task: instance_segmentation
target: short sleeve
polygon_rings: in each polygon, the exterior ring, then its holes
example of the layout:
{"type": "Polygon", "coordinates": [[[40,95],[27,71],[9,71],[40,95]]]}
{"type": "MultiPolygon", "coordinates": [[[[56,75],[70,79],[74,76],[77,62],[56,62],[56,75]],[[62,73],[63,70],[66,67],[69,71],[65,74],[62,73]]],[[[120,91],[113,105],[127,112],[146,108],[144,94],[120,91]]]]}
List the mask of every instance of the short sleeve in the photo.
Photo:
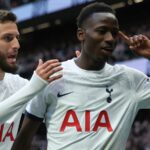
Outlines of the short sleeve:
{"type": "Polygon", "coordinates": [[[34,115],[35,118],[40,119],[44,119],[47,109],[51,104],[54,99],[55,101],[55,93],[57,93],[56,90],[54,90],[52,85],[47,85],[49,86],[46,86],[43,90],[39,92],[39,94],[34,97],[28,104],[26,108],[26,113],[27,111],[29,118],[31,114],[32,116],[31,115],[32,119],[34,115]]]}
{"type": "Polygon", "coordinates": [[[44,98],[42,92],[43,90],[29,102],[26,108],[26,112],[38,118],[42,118],[40,119],[44,118],[44,114],[46,109],[46,104],[44,100],[44,98]]]}
{"type": "Polygon", "coordinates": [[[150,108],[150,78],[143,73],[137,70],[133,69],[128,69],[127,74],[127,75],[131,83],[131,87],[132,85],[131,89],[132,87],[134,92],[133,94],[135,94],[135,100],[139,109],[145,109],[150,108]]]}

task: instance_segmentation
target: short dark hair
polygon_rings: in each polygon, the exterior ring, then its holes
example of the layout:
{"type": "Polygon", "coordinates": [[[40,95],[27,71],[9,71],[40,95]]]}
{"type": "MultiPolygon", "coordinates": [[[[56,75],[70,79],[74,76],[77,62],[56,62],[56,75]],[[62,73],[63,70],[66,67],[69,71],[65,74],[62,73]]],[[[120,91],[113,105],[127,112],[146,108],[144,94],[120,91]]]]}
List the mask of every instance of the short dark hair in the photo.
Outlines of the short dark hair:
{"type": "Polygon", "coordinates": [[[3,22],[9,21],[16,22],[17,18],[15,14],[10,11],[0,9],[0,23],[5,23],[3,22]]]}
{"type": "Polygon", "coordinates": [[[82,27],[83,24],[85,20],[89,17],[94,13],[99,12],[107,12],[111,13],[115,15],[115,12],[110,6],[105,3],[101,2],[96,2],[91,4],[90,4],[83,8],[77,18],[77,25],[78,27],[82,27]]]}

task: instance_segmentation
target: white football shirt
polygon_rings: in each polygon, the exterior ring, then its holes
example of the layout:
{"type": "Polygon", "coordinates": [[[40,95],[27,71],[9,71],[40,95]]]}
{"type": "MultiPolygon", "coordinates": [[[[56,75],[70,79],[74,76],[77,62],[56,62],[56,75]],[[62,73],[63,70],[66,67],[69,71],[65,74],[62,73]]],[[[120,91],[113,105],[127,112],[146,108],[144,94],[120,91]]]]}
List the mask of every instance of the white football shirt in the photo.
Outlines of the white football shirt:
{"type": "Polygon", "coordinates": [[[27,116],[34,115],[37,119],[41,119],[45,118],[47,128],[48,150],[75,150],[79,149],[86,150],[124,150],[131,127],[135,117],[139,109],[150,108],[150,80],[147,76],[140,72],[134,69],[129,68],[125,66],[120,65],[116,65],[112,66],[107,63],[102,70],[96,71],[90,71],[84,70],[80,68],[75,64],[74,59],[62,63],[63,69],[63,77],[58,80],[53,82],[44,89],[44,92],[42,92],[32,100],[26,108],[27,112],[27,116]]]}
{"type": "MultiPolygon", "coordinates": [[[[5,122],[0,122],[0,150],[10,150],[16,136],[18,129],[20,121],[21,116],[23,111],[23,109],[20,109],[18,112],[13,115],[5,122]]],[[[2,80],[0,80],[0,102],[3,102],[7,98],[15,93],[26,84],[27,84],[28,80],[24,79],[18,75],[14,75],[9,73],[5,73],[4,79],[2,80]]]]}

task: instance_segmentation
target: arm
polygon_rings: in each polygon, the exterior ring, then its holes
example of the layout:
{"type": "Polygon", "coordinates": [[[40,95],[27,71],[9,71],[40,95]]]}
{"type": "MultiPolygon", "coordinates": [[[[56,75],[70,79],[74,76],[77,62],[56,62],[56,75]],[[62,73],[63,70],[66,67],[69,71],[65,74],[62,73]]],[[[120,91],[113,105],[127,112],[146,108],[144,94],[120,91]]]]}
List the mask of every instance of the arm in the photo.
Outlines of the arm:
{"type": "Polygon", "coordinates": [[[45,62],[46,63],[39,62],[39,64],[29,83],[13,95],[10,97],[6,99],[2,102],[0,104],[0,122],[2,122],[8,119],[13,113],[21,108],[23,108],[21,107],[36,95],[34,94],[36,94],[45,87],[48,83],[49,82],[51,82],[63,76],[61,75],[59,75],[51,77],[50,76],[56,72],[62,70],[61,66],[60,68],[60,62],[59,64],[58,60],[52,60],[45,62]]]}
{"type": "Polygon", "coordinates": [[[41,123],[41,121],[34,120],[27,117],[25,117],[25,118],[22,125],[21,129],[17,137],[18,138],[16,138],[11,150],[30,150],[30,147],[32,140],[33,137],[39,127],[41,123]]]}
{"type": "Polygon", "coordinates": [[[22,108],[22,106],[26,103],[32,98],[33,98],[35,94],[36,94],[48,84],[45,80],[43,80],[35,73],[34,73],[30,81],[30,82],[17,92],[11,96],[0,103],[0,122],[2,122],[6,120],[11,116],[12,116],[13,113],[21,108],[22,108]]]}

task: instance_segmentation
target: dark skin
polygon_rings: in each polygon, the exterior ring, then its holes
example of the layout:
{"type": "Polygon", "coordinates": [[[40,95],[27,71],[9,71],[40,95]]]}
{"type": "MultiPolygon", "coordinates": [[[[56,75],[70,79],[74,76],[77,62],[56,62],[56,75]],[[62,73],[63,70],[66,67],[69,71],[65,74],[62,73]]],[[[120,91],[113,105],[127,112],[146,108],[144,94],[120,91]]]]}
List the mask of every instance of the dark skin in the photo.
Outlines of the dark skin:
{"type": "Polygon", "coordinates": [[[38,129],[41,123],[40,121],[36,121],[28,118],[26,116],[25,118],[22,125],[21,130],[18,135],[16,139],[14,144],[13,145],[11,150],[30,150],[31,146],[31,143],[34,135],[38,129]]]}
{"type": "Polygon", "coordinates": [[[116,41],[118,36],[119,27],[117,18],[112,14],[110,13],[95,13],[92,15],[87,19],[85,21],[83,24],[83,27],[78,29],[77,34],[79,41],[80,39],[81,45],[81,55],[75,61],[77,65],[83,69],[90,70],[99,70],[103,68],[107,60],[112,54],[112,53],[114,50],[116,45],[116,41]]]}

